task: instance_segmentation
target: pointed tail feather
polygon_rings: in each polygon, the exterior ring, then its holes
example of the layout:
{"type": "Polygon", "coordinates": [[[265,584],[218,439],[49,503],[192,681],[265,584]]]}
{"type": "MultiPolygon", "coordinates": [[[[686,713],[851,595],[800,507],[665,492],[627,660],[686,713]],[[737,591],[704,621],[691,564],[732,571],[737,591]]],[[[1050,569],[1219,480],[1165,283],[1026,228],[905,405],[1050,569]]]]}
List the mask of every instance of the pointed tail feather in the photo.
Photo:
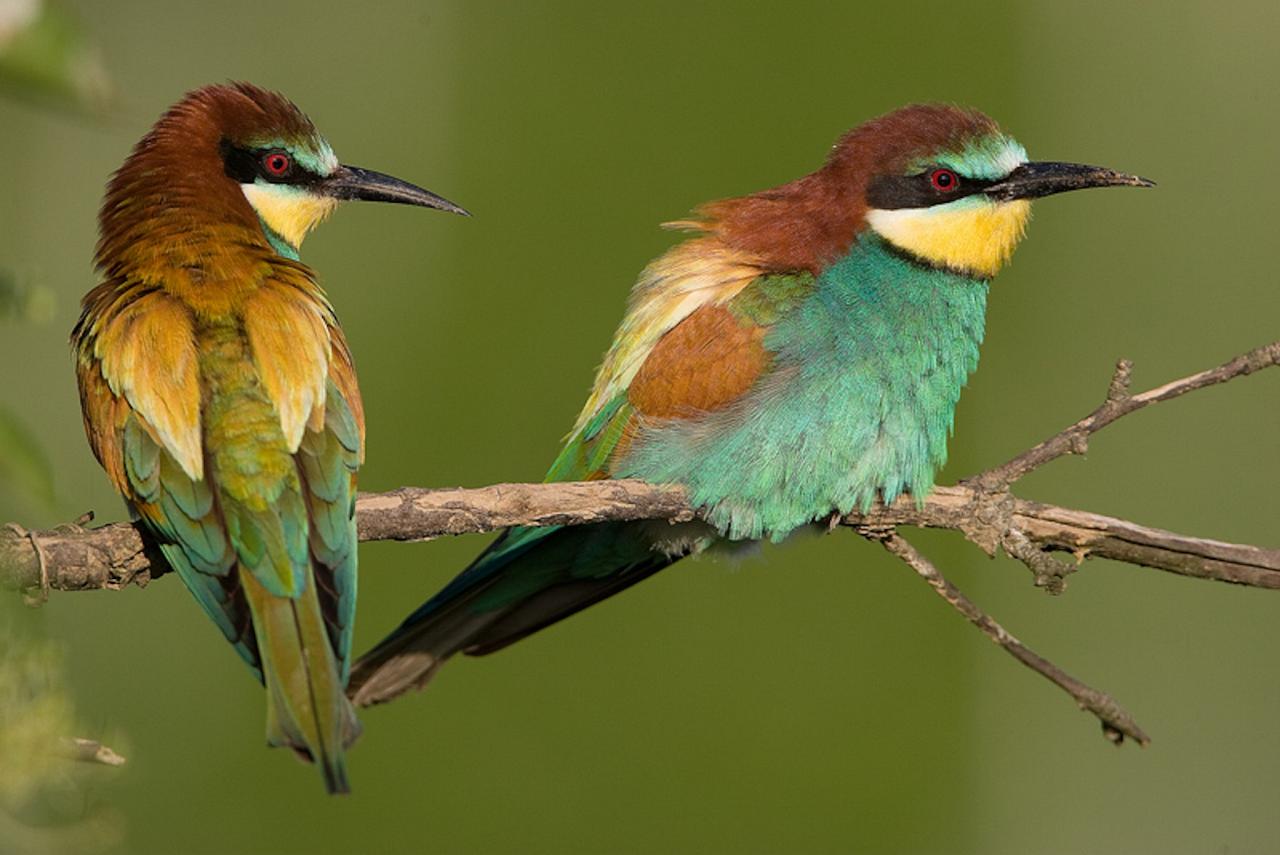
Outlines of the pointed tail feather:
{"type": "Polygon", "coordinates": [[[349,793],[344,752],[361,733],[354,709],[344,694],[339,665],[333,653],[313,578],[297,598],[281,597],[269,593],[251,572],[238,573],[253,615],[268,697],[267,734],[269,745],[290,747],[302,757],[320,766],[329,793],[349,793]]]}
{"type": "Polygon", "coordinates": [[[460,575],[353,666],[348,692],[359,707],[385,702],[409,690],[423,687],[453,654],[484,655],[507,646],[619,592],[665,568],[682,556],[657,550],[643,525],[609,523],[565,529],[512,529],[460,575]]]}
{"type": "Polygon", "coordinates": [[[384,703],[412,689],[422,689],[453,654],[466,647],[474,634],[499,617],[500,613],[470,613],[465,606],[470,597],[461,599],[450,612],[435,615],[432,620],[401,628],[359,659],[352,668],[348,692],[354,703],[362,707],[384,703]]]}
{"type": "Polygon", "coordinates": [[[651,559],[637,565],[629,566],[608,577],[563,583],[533,595],[518,608],[506,613],[501,618],[484,627],[472,637],[464,652],[470,656],[484,656],[498,651],[604,600],[617,594],[669,566],[676,559],[655,554],[651,559]]]}

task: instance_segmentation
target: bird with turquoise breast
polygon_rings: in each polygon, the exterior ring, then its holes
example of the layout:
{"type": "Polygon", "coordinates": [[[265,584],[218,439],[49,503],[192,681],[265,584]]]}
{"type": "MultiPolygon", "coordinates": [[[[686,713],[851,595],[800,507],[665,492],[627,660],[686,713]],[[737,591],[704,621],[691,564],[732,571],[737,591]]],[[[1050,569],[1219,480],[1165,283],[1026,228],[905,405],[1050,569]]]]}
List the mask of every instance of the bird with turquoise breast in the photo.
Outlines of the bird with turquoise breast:
{"type": "Polygon", "coordinates": [[[683,486],[705,522],[676,526],[643,522],[508,530],[478,559],[355,665],[350,689],[359,704],[384,701],[426,681],[453,653],[491,653],[634,584],[684,556],[716,544],[784,538],[801,526],[908,494],[922,501],[944,461],[959,393],[979,361],[989,281],[1006,263],[1025,232],[1033,198],[1085,187],[1150,184],[1134,176],[1077,164],[1028,161],[1024,149],[982,113],[949,105],[914,105],[865,123],[841,138],[820,170],[778,188],[704,205],[694,218],[670,225],[698,233],[649,265],[643,272],[586,404],[547,480],[628,478],[683,486]]]}
{"type": "Polygon", "coordinates": [[[345,199],[397,202],[466,213],[435,194],[380,173],[342,165],[309,119],[287,99],[247,83],[211,86],[190,93],[161,117],[112,178],[102,205],[96,263],[102,282],[86,295],[72,339],[85,426],[91,447],[117,490],[199,603],[267,688],[267,739],[319,764],[330,793],[348,791],[344,753],[360,731],[346,694],[356,599],[357,553],[355,521],[356,473],[364,455],[364,414],[350,352],[336,316],[313,271],[299,261],[298,249],[307,233],[345,199]]]}

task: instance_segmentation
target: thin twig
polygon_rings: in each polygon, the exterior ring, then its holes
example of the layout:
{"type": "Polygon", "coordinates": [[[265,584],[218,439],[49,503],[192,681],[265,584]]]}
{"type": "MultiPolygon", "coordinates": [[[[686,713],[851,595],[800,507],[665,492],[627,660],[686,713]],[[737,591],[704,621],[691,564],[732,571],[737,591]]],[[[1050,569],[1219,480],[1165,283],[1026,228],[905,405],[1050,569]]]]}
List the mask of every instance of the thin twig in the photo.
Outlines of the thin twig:
{"type": "Polygon", "coordinates": [[[83,738],[70,738],[65,740],[60,747],[60,753],[69,759],[79,762],[84,762],[112,766],[122,766],[127,762],[125,758],[107,746],[97,741],[83,738]]]}
{"type": "Polygon", "coordinates": [[[1007,462],[968,480],[987,489],[1006,488],[1030,472],[1059,457],[1069,454],[1084,454],[1092,435],[1120,418],[1150,405],[1170,400],[1195,390],[1222,383],[1280,363],[1280,340],[1243,354],[1219,366],[1184,377],[1137,395],[1130,395],[1128,389],[1132,365],[1125,359],[1118,363],[1104,403],[1083,419],[1007,462]]]}
{"type": "Polygon", "coordinates": [[[1114,743],[1121,744],[1126,736],[1145,746],[1151,740],[1129,714],[1109,695],[1085,685],[1027,647],[969,599],[957,588],[925,557],[895,531],[873,531],[863,532],[868,538],[880,541],[888,551],[902,560],[930,585],[938,595],[975,625],[990,639],[1020,662],[1045,677],[1070,695],[1080,707],[1096,716],[1102,724],[1104,735],[1114,743]]]}

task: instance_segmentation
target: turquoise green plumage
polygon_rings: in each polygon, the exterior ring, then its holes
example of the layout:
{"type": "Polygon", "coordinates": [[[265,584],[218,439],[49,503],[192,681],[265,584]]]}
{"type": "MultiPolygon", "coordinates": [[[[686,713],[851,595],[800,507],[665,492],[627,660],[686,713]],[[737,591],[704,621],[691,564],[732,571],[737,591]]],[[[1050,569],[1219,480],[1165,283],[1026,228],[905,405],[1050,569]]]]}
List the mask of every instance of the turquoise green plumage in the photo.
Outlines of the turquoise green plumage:
{"type": "Polygon", "coordinates": [[[1146,183],[1109,170],[1061,163],[1029,163],[1022,148],[979,112],[925,104],[897,111],[850,131],[818,172],[773,190],[704,206],[694,221],[675,225],[703,233],[668,252],[644,271],[579,422],[547,479],[635,478],[684,486],[703,521],[671,527],[664,522],[615,523],[564,529],[512,529],[355,665],[351,687],[358,704],[383,701],[424,683],[453,653],[490,653],[646,578],[679,558],[719,544],[766,539],[781,541],[800,527],[901,495],[927,496],[943,463],[961,389],[978,362],[990,278],[1008,259],[1023,233],[1033,198],[1080,187],[1146,183]]]}

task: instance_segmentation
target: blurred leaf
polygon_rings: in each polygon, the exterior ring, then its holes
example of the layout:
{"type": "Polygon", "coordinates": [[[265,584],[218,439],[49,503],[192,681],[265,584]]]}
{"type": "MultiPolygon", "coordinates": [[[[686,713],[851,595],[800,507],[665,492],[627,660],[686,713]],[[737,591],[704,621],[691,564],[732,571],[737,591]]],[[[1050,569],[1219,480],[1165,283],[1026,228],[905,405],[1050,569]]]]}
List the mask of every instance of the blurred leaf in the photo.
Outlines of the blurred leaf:
{"type": "Polygon", "coordinates": [[[53,644],[32,634],[30,621],[12,597],[0,602],[0,852],[16,853],[97,852],[118,843],[122,832],[120,817],[111,811],[87,803],[86,783],[101,776],[91,765],[68,760],[64,747],[69,735],[78,732],[78,722],[73,700],[67,688],[63,657],[53,644]]]}
{"type": "Polygon", "coordinates": [[[15,624],[0,630],[0,730],[0,757],[4,758],[4,775],[0,775],[0,804],[9,809],[29,801],[42,786],[66,775],[69,768],[53,748],[76,729],[70,697],[57,684],[61,668],[61,660],[49,645],[37,643],[27,638],[15,624]]]}
{"type": "Polygon", "coordinates": [[[0,410],[0,486],[5,486],[23,496],[32,498],[46,506],[53,506],[53,477],[51,465],[35,436],[11,414],[4,410],[0,410]]]}
{"type": "Polygon", "coordinates": [[[73,16],[58,3],[51,0],[0,0],[0,83],[10,94],[29,100],[102,113],[111,100],[111,85],[96,48],[88,39],[73,16]]]}
{"type": "Polygon", "coordinates": [[[11,271],[0,269],[0,321],[27,321],[37,323],[46,322],[52,318],[55,306],[53,292],[49,289],[42,286],[20,281],[11,271]]]}

